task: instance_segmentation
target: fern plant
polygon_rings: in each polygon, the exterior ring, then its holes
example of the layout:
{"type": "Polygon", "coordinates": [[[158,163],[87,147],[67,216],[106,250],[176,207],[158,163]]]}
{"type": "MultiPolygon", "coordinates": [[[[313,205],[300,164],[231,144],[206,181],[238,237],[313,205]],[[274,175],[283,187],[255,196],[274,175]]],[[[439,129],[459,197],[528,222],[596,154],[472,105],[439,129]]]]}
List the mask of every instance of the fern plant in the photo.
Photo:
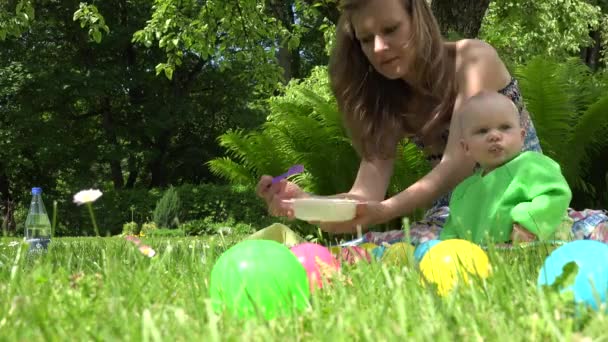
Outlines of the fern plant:
{"type": "Polygon", "coordinates": [[[595,74],[577,58],[562,63],[540,56],[532,59],[528,63],[517,68],[515,74],[519,79],[524,99],[537,131],[544,153],[556,160],[561,166],[564,174],[573,190],[579,190],[591,196],[595,196],[595,187],[586,180],[590,158],[608,146],[608,138],[604,133],[608,127],[608,83],[605,78],[595,74]]]}
{"type": "MultiPolygon", "coordinates": [[[[269,102],[270,114],[261,128],[255,131],[231,130],[220,136],[219,142],[227,151],[227,156],[210,161],[208,165],[213,173],[235,184],[254,185],[262,174],[278,175],[294,164],[303,164],[306,171],[292,179],[307,191],[322,195],[327,195],[348,191],[354,182],[360,161],[359,157],[353,147],[342,122],[341,116],[328,84],[326,67],[317,67],[307,79],[300,81],[292,81],[283,95],[271,98],[269,102]]],[[[412,144],[405,140],[399,146],[394,175],[389,186],[389,195],[403,190],[426,172],[429,167],[421,152],[412,144]]]]}
{"type": "MultiPolygon", "coordinates": [[[[292,179],[306,190],[318,194],[331,194],[348,191],[353,184],[360,159],[353,148],[342,123],[337,106],[329,88],[326,69],[318,66],[308,79],[291,82],[283,95],[271,98],[269,102],[270,113],[265,124],[255,131],[231,130],[220,136],[219,142],[227,151],[227,156],[210,161],[208,165],[213,173],[235,184],[254,185],[262,174],[278,175],[294,164],[305,164],[306,172],[292,179]]],[[[530,60],[527,64],[516,67],[514,73],[519,80],[525,102],[534,122],[544,152],[560,164],[567,179],[573,189],[594,196],[595,188],[586,178],[590,158],[608,146],[608,139],[603,133],[608,127],[608,78],[591,72],[581,61],[575,59],[559,62],[540,56],[530,60]]],[[[399,192],[420,178],[430,169],[421,151],[407,140],[403,140],[398,147],[395,170],[388,189],[389,195],[399,192]]]]}

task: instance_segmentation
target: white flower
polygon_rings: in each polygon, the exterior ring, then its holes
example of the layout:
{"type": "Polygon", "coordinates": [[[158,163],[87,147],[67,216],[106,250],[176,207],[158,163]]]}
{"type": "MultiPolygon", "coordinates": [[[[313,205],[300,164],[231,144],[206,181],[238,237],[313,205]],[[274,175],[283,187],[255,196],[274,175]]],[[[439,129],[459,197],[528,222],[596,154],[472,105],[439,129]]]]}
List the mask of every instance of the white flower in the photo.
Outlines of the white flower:
{"type": "Polygon", "coordinates": [[[19,242],[17,241],[12,241],[9,243],[8,244],[9,247],[13,247],[19,245],[19,242]]]}
{"type": "Polygon", "coordinates": [[[74,203],[78,204],[79,205],[87,203],[93,202],[102,196],[102,192],[100,190],[94,189],[91,189],[87,190],[83,190],[74,195],[74,200],[73,198],[74,203]]]}
{"type": "Polygon", "coordinates": [[[151,248],[152,247],[145,245],[143,245],[139,247],[139,251],[146,256],[150,258],[151,258],[156,254],[155,250],[151,248]]]}

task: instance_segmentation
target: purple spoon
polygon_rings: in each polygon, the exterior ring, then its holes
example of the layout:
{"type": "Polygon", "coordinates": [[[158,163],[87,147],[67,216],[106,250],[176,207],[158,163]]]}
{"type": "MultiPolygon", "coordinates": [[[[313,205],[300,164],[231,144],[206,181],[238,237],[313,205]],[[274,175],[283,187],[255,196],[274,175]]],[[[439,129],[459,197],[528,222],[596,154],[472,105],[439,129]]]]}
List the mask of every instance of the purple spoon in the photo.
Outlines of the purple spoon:
{"type": "Polygon", "coordinates": [[[299,164],[293,166],[289,168],[287,172],[281,175],[274,177],[272,181],[272,185],[290,176],[301,173],[304,171],[304,166],[299,164]]]}

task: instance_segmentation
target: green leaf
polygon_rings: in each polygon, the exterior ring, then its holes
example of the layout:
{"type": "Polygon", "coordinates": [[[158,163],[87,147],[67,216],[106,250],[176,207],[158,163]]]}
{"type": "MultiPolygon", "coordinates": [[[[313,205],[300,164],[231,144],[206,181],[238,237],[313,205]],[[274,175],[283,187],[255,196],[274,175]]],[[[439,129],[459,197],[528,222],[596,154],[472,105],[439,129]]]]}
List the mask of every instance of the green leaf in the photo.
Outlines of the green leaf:
{"type": "Polygon", "coordinates": [[[102,38],[102,36],[101,32],[97,30],[93,30],[92,34],[93,38],[96,43],[100,43],[102,38]]]}
{"type": "Polygon", "coordinates": [[[165,69],[166,65],[165,63],[160,63],[156,65],[155,68],[156,75],[158,75],[165,69]]]}
{"type": "Polygon", "coordinates": [[[556,278],[553,284],[551,285],[552,289],[560,291],[573,285],[574,285],[577,274],[579,269],[577,263],[572,261],[563,266],[562,270],[563,270],[562,274],[556,278]]]}
{"type": "Polygon", "coordinates": [[[300,39],[299,36],[295,35],[292,35],[288,41],[288,49],[290,50],[294,50],[299,47],[300,43],[300,39]]]}
{"type": "Polygon", "coordinates": [[[172,79],[174,68],[170,66],[168,66],[164,68],[164,72],[166,77],[170,80],[172,79]]]}

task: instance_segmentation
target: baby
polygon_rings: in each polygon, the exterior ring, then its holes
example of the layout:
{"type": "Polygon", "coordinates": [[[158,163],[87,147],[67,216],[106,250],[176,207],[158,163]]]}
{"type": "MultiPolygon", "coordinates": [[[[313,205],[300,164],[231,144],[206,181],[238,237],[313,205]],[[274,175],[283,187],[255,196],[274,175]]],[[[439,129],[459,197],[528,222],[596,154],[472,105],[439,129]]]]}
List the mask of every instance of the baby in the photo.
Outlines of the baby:
{"type": "Polygon", "coordinates": [[[517,108],[508,98],[496,92],[484,92],[471,97],[464,105],[460,113],[460,124],[462,135],[461,145],[465,153],[477,162],[479,166],[473,175],[464,180],[454,190],[449,203],[450,214],[440,235],[441,240],[456,238],[465,239],[478,243],[494,243],[517,242],[552,239],[565,216],[572,196],[569,186],[561,172],[560,166],[552,159],[538,152],[529,151],[521,152],[526,131],[521,127],[517,108]]]}

